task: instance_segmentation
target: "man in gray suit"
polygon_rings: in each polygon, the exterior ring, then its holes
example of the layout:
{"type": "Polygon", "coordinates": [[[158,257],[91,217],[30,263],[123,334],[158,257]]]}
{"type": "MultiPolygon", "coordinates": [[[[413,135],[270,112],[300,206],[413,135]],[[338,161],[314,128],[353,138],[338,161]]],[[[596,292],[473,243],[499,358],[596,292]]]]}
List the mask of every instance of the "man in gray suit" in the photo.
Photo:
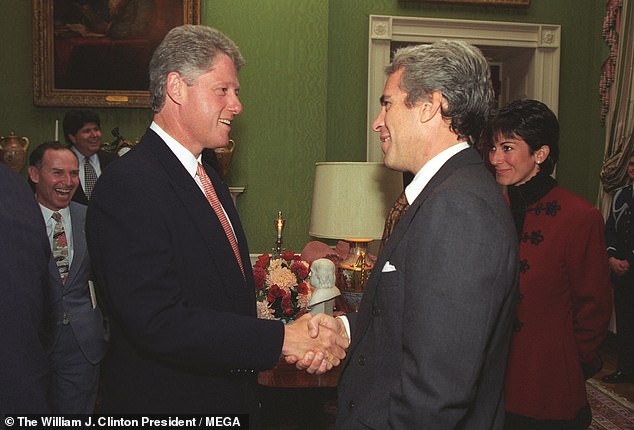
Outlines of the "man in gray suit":
{"type": "MultiPolygon", "coordinates": [[[[470,147],[479,136],[492,104],[493,96],[487,63],[479,50],[463,42],[441,41],[434,44],[403,48],[395,54],[381,100],[382,110],[373,124],[373,130],[379,133],[385,162],[389,168],[416,175],[405,191],[409,206],[400,218],[375,264],[358,313],[347,317],[352,333],[350,346],[339,384],[337,429],[502,429],[504,422],[503,383],[517,294],[516,284],[518,255],[516,235],[509,210],[492,176],[486,169],[477,151],[470,147]]],[[[333,321],[319,316],[320,324],[329,326],[333,321]]]]}
{"type": "Polygon", "coordinates": [[[79,184],[78,160],[71,150],[57,142],[46,142],[35,149],[31,155],[28,172],[30,180],[35,186],[36,195],[47,229],[52,250],[49,266],[49,285],[46,316],[47,340],[51,378],[49,392],[49,399],[53,413],[75,414],[93,414],[98,384],[99,364],[106,352],[106,337],[102,314],[97,305],[93,286],[89,283],[90,264],[85,237],[85,224],[86,206],[70,201],[79,184]]]}

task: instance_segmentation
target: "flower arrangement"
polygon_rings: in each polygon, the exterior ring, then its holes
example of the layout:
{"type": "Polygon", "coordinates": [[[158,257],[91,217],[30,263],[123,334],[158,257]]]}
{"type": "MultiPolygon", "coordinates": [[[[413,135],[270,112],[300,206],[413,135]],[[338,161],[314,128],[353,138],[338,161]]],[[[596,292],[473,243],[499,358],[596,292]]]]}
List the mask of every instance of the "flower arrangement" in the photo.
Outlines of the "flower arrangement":
{"type": "Polygon", "coordinates": [[[278,258],[272,258],[268,253],[259,256],[253,267],[253,272],[256,290],[256,301],[258,318],[265,319],[280,320],[287,323],[298,318],[307,312],[307,306],[312,290],[308,278],[311,266],[298,255],[291,251],[286,251],[278,258]]]}

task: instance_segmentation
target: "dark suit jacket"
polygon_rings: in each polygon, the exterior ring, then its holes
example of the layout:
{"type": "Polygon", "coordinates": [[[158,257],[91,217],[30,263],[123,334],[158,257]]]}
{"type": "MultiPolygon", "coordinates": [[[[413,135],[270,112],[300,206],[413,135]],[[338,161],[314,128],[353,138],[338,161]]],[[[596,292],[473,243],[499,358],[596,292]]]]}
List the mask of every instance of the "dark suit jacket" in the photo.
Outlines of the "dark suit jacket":
{"type": "Polygon", "coordinates": [[[49,348],[53,349],[58,337],[66,314],[78,344],[87,360],[93,364],[98,364],[104,356],[106,351],[106,333],[102,314],[99,307],[93,310],[89,290],[88,282],[90,278],[91,269],[85,235],[86,206],[71,201],[70,207],[73,241],[73,258],[69,270],[68,277],[64,285],[52,255],[49,264],[49,297],[52,311],[48,323],[50,333],[49,348]]]}
{"type": "Polygon", "coordinates": [[[338,429],[457,429],[490,430],[502,428],[504,420],[503,388],[508,348],[517,297],[517,239],[510,213],[499,188],[475,151],[469,148],[455,155],[440,169],[402,217],[374,266],[357,315],[351,316],[352,342],[339,384],[338,429]],[[392,272],[384,268],[387,262],[395,268],[392,272]]]}
{"type": "MultiPolygon", "coordinates": [[[[103,175],[104,170],[108,165],[108,164],[118,158],[116,154],[111,152],[101,150],[97,153],[99,159],[100,167],[103,175]]],[[[72,199],[71,200],[84,205],[88,205],[89,200],[88,199],[83,188],[83,185],[80,183],[72,199]]]]}
{"type": "Polygon", "coordinates": [[[253,395],[257,370],[274,367],[280,355],[284,328],[281,322],[256,319],[254,286],[246,239],[228,189],[213,169],[205,167],[235,230],[246,275],[244,280],[228,240],[221,225],[199,187],[168,147],[153,130],[148,130],[138,145],[108,169],[97,183],[88,211],[87,225],[88,243],[95,274],[104,291],[107,311],[111,319],[111,337],[109,350],[104,362],[103,412],[172,413],[197,412],[210,413],[250,412],[256,405],[253,395]]]}
{"type": "Polygon", "coordinates": [[[619,188],[614,195],[605,227],[605,233],[608,256],[623,260],[627,260],[631,266],[634,265],[634,184],[629,185],[619,188]]]}
{"type": "Polygon", "coordinates": [[[44,293],[47,288],[50,247],[41,213],[32,192],[24,179],[0,163],[0,236],[2,244],[0,251],[0,344],[0,419],[4,413],[48,413],[46,398],[48,379],[48,364],[44,348],[40,338],[43,319],[44,293]]]}

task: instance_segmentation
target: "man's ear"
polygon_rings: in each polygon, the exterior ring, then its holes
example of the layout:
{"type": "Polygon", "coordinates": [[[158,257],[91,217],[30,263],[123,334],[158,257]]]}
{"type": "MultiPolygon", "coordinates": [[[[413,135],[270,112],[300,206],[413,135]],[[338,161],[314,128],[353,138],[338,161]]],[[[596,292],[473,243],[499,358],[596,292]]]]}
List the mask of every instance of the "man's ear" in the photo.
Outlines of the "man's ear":
{"type": "Polygon", "coordinates": [[[177,104],[181,104],[184,96],[185,88],[186,84],[180,74],[176,72],[172,72],[168,74],[166,81],[166,93],[169,98],[177,104]]]}
{"type": "Polygon", "coordinates": [[[429,95],[428,100],[423,102],[420,107],[421,108],[420,115],[420,121],[424,123],[430,120],[441,113],[443,98],[442,93],[435,91],[429,95]]]}
{"type": "Polygon", "coordinates": [[[28,169],[28,175],[30,180],[35,184],[37,184],[39,181],[39,170],[34,166],[29,166],[28,169]]]}

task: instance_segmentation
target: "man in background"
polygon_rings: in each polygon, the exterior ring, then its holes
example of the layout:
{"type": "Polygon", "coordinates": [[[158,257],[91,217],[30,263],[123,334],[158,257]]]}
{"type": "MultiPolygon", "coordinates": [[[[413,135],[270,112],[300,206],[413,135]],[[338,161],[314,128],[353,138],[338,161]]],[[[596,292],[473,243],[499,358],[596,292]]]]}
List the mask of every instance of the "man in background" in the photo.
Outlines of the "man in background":
{"type": "Polygon", "coordinates": [[[86,205],[70,201],[79,184],[78,160],[73,152],[59,142],[46,142],[36,148],[30,155],[28,172],[29,178],[34,185],[36,195],[46,227],[52,252],[52,256],[49,262],[49,279],[46,308],[46,338],[51,376],[49,391],[49,396],[52,412],[62,414],[93,414],[95,405],[99,375],[99,364],[106,352],[106,336],[102,314],[97,304],[94,289],[89,282],[91,271],[85,236],[86,205]]]}
{"type": "Polygon", "coordinates": [[[88,244],[99,284],[103,289],[111,324],[111,346],[104,362],[103,411],[109,413],[244,413],[250,414],[250,428],[258,428],[257,371],[272,368],[283,354],[303,357],[308,350],[318,351],[307,359],[318,358],[312,371],[323,372],[344,357],[348,341],[332,331],[323,330],[315,340],[308,335],[307,315],[291,324],[256,318],[255,289],[246,238],[228,189],[214,169],[201,159],[202,150],[227,146],[232,122],[243,109],[238,96],[239,89],[238,72],[244,61],[235,43],[217,30],[204,26],[184,25],[171,30],[156,50],[150,63],[150,92],[154,114],[153,121],[135,149],[113,164],[99,180],[91,200],[87,221],[88,244]]]}
{"type": "Polygon", "coordinates": [[[618,363],[616,372],[603,377],[602,380],[607,383],[619,383],[634,382],[634,274],[632,269],[634,263],[634,154],[629,160],[627,171],[630,183],[615,192],[606,226],[606,241],[608,256],[608,260],[612,274],[612,279],[614,287],[614,296],[618,363]]]}
{"type": "Polygon", "coordinates": [[[44,223],[32,192],[23,178],[0,163],[0,235],[2,242],[0,250],[0,332],[0,418],[4,424],[4,414],[27,413],[48,413],[46,396],[48,384],[48,367],[46,355],[41,339],[44,310],[44,293],[47,288],[49,262],[51,253],[46,234],[44,223]]]}
{"type": "Polygon", "coordinates": [[[100,149],[103,143],[100,119],[96,113],[86,110],[72,110],[67,112],[63,120],[63,130],[65,138],[79,161],[79,185],[72,200],[82,204],[87,205],[96,181],[109,163],[117,158],[115,154],[100,149]]]}

